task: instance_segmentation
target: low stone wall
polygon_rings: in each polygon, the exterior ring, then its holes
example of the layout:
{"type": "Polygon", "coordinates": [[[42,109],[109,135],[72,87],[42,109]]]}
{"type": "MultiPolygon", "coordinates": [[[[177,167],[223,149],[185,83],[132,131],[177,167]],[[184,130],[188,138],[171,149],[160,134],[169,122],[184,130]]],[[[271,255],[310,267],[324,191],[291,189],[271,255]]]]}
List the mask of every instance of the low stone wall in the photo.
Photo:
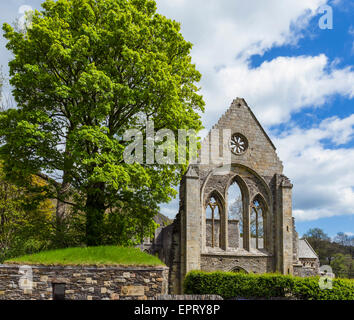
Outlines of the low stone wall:
{"type": "Polygon", "coordinates": [[[205,294],[207,295],[161,295],[157,296],[151,300],[169,300],[167,301],[174,300],[199,300],[197,301],[204,300],[224,300],[221,296],[217,295],[209,295],[205,294]]]}
{"type": "Polygon", "coordinates": [[[150,299],[162,294],[167,294],[168,288],[168,268],[163,266],[155,267],[123,267],[73,266],[32,266],[28,269],[18,265],[0,265],[0,300],[48,300],[52,299],[52,284],[56,282],[59,283],[65,283],[65,299],[72,300],[128,300],[137,299],[141,300],[150,299]],[[32,282],[27,280],[33,278],[32,282]]]}

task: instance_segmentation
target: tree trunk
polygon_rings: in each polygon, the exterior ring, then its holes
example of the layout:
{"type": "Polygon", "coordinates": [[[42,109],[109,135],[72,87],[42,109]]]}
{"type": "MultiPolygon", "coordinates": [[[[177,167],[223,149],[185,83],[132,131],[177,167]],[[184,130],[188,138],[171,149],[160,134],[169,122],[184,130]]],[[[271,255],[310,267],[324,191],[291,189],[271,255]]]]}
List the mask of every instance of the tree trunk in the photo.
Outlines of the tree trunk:
{"type": "MultiPolygon", "coordinates": [[[[66,207],[65,203],[59,200],[60,199],[65,200],[66,198],[66,194],[70,188],[70,184],[66,182],[62,182],[60,189],[58,192],[58,196],[56,210],[56,246],[61,248],[66,246],[65,245],[65,227],[64,218],[65,220],[66,207]]],[[[65,172],[64,175],[64,180],[66,180],[65,177],[65,172]]]]}
{"type": "Polygon", "coordinates": [[[86,244],[89,246],[97,246],[102,244],[103,219],[105,210],[104,195],[104,183],[97,183],[90,187],[87,193],[86,208],[86,244]]]}
{"type": "Polygon", "coordinates": [[[63,171],[62,182],[59,188],[57,196],[56,217],[56,238],[57,246],[61,247],[65,247],[65,221],[66,205],[63,201],[67,200],[68,192],[70,188],[71,172],[73,164],[71,157],[71,153],[66,144],[64,155],[64,162],[63,171]]]}

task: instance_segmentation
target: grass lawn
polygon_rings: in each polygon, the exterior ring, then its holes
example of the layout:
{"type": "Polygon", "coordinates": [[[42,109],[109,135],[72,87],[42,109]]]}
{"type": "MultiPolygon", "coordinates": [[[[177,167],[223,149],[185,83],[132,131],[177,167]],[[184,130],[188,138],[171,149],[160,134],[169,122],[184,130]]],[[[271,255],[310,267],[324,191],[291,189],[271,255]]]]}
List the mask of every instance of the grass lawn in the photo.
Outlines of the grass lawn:
{"type": "Polygon", "coordinates": [[[126,265],[149,266],[165,265],[158,258],[144,252],[137,248],[112,246],[100,246],[96,247],[79,247],[45,251],[34,254],[21,256],[7,260],[4,263],[26,264],[49,265],[126,265]]]}

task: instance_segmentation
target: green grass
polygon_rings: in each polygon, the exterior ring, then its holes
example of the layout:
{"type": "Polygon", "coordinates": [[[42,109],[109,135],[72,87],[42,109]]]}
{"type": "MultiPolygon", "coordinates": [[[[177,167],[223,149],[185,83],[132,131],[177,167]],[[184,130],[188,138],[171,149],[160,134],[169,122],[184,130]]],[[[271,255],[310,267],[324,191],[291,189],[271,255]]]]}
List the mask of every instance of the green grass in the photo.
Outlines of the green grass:
{"type": "Polygon", "coordinates": [[[79,247],[45,251],[34,254],[21,256],[7,260],[4,263],[21,264],[52,265],[124,265],[151,266],[164,265],[158,258],[144,252],[137,248],[112,246],[100,246],[96,247],[79,247]]]}

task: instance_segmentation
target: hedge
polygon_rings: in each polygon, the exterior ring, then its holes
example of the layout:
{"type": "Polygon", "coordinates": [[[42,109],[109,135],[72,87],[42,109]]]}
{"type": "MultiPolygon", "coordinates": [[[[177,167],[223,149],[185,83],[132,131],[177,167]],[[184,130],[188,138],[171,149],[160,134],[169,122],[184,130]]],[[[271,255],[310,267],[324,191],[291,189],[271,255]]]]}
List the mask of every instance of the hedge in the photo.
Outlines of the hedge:
{"type": "Polygon", "coordinates": [[[213,272],[193,271],[187,274],[184,283],[184,290],[185,294],[214,294],[219,295],[226,299],[237,297],[250,298],[290,297],[303,300],[354,300],[354,280],[348,279],[332,279],[332,289],[321,289],[319,285],[320,276],[304,278],[278,274],[261,274],[263,275],[227,272],[213,272]]]}

